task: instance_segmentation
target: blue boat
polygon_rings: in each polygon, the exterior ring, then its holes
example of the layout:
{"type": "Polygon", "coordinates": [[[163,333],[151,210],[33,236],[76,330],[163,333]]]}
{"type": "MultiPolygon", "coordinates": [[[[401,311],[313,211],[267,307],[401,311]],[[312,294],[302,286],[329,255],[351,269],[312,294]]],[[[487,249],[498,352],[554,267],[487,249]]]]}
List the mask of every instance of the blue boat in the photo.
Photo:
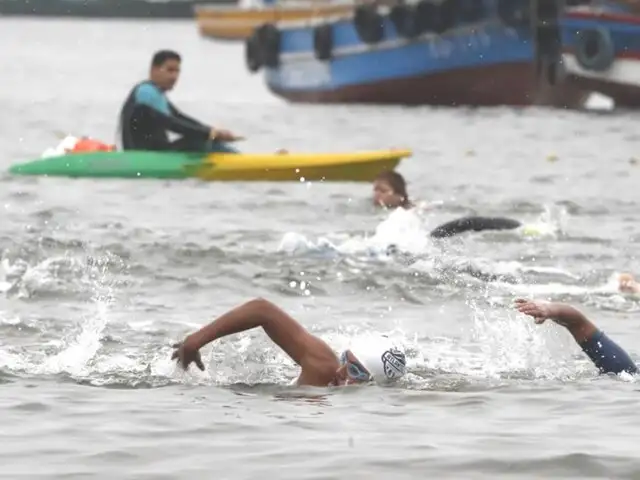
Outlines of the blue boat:
{"type": "Polygon", "coordinates": [[[567,9],[561,21],[562,33],[562,63],[569,83],[585,90],[598,92],[611,98],[617,107],[634,108],[640,107],[640,5],[629,2],[599,2],[567,9]]]}
{"type": "Polygon", "coordinates": [[[402,104],[409,105],[473,105],[477,106],[550,104],[568,107],[579,106],[584,98],[565,85],[541,89],[533,64],[534,46],[530,25],[532,8],[528,0],[423,0],[416,4],[374,5],[359,5],[348,18],[320,19],[304,22],[262,25],[246,42],[246,58],[249,70],[254,72],[263,67],[267,86],[275,94],[293,102],[402,104]]]}

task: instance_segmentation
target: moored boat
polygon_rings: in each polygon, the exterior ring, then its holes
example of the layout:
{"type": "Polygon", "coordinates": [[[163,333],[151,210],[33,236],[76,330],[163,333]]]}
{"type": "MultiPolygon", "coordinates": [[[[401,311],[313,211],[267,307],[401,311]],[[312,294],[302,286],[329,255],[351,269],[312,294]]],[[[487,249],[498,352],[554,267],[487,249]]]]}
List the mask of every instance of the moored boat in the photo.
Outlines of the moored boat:
{"type": "Polygon", "coordinates": [[[562,65],[568,82],[580,88],[602,94],[612,99],[616,107],[633,108],[640,108],[640,3],[620,1],[594,2],[584,5],[567,8],[561,21],[562,35],[562,65]]]}
{"type": "Polygon", "coordinates": [[[534,43],[531,26],[531,2],[527,0],[421,0],[415,4],[398,3],[392,6],[366,4],[358,6],[353,14],[337,18],[262,25],[248,40],[246,46],[247,68],[254,73],[263,68],[266,85],[275,94],[293,102],[334,103],[382,103],[411,105],[482,106],[511,105],[515,106],[544,105],[573,108],[581,107],[585,97],[584,91],[567,84],[550,85],[541,83],[534,63],[534,43]]]}
{"type": "Polygon", "coordinates": [[[200,35],[213,39],[236,40],[244,40],[250,36],[256,28],[266,23],[277,23],[283,21],[303,20],[307,19],[344,14],[353,10],[354,4],[350,2],[333,2],[320,4],[316,2],[290,2],[244,7],[242,5],[230,6],[197,5],[194,9],[196,21],[200,35]]]}

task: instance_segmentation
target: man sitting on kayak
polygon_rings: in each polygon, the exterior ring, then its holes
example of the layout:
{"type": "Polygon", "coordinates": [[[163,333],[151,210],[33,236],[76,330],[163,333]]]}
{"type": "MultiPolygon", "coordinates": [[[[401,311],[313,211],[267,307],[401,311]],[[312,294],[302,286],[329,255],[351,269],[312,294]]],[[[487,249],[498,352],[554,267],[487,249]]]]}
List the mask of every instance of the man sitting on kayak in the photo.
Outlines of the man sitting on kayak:
{"type": "Polygon", "coordinates": [[[237,153],[237,151],[223,142],[235,141],[241,138],[226,130],[213,128],[183,114],[167,99],[166,92],[174,88],[180,74],[181,58],[177,52],[163,50],[155,53],[152,59],[149,79],[138,84],[132,89],[121,110],[120,123],[122,146],[124,150],[205,152],[222,152],[237,153]],[[182,135],[179,139],[170,142],[167,131],[182,135]]]}

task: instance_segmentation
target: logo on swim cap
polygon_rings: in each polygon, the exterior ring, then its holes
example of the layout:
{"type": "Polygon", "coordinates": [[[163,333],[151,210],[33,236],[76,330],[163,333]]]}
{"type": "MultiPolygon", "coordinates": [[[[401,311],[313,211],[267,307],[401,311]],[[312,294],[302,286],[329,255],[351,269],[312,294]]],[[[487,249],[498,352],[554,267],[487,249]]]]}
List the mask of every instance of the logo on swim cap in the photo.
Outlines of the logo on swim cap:
{"type": "Polygon", "coordinates": [[[406,358],[403,352],[394,347],[393,347],[383,353],[381,357],[385,376],[390,379],[393,379],[401,377],[406,373],[406,358]]]}
{"type": "Polygon", "coordinates": [[[373,335],[356,339],[349,349],[354,356],[369,373],[374,381],[379,382],[383,382],[386,380],[393,380],[403,376],[406,372],[406,361],[405,354],[391,342],[387,336],[379,335],[373,335]]]}

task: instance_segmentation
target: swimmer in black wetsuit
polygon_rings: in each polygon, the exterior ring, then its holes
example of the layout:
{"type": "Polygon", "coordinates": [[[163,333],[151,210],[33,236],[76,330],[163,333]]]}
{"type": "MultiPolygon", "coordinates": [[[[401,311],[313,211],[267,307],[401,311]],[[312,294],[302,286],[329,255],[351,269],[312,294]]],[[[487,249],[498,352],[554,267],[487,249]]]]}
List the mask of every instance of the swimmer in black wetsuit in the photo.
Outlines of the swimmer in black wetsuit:
{"type": "Polygon", "coordinates": [[[241,139],[227,130],[212,128],[180,112],[166,97],[166,92],[172,89],[176,83],[180,74],[181,58],[179,54],[172,51],[164,50],[156,53],[152,59],[149,79],[138,84],[132,89],[121,110],[120,123],[122,146],[123,150],[208,152],[220,152],[237,153],[237,151],[225,143],[241,139]],[[182,136],[173,142],[168,139],[167,130],[182,136]]]}
{"type": "Polygon", "coordinates": [[[567,329],[584,352],[591,360],[601,373],[617,373],[626,372],[632,374],[637,373],[638,369],[627,353],[600,330],[583,314],[575,308],[567,304],[516,299],[516,306],[517,310],[534,318],[536,324],[541,324],[550,319],[567,329]]]}
{"type": "MultiPolygon", "coordinates": [[[[502,230],[515,229],[523,225],[519,221],[502,217],[491,217],[470,216],[457,219],[438,226],[429,233],[432,238],[448,238],[469,231],[502,230]]],[[[378,175],[374,183],[374,204],[388,208],[410,208],[413,206],[409,199],[404,178],[398,173],[394,171],[385,171],[378,175]]]]}

